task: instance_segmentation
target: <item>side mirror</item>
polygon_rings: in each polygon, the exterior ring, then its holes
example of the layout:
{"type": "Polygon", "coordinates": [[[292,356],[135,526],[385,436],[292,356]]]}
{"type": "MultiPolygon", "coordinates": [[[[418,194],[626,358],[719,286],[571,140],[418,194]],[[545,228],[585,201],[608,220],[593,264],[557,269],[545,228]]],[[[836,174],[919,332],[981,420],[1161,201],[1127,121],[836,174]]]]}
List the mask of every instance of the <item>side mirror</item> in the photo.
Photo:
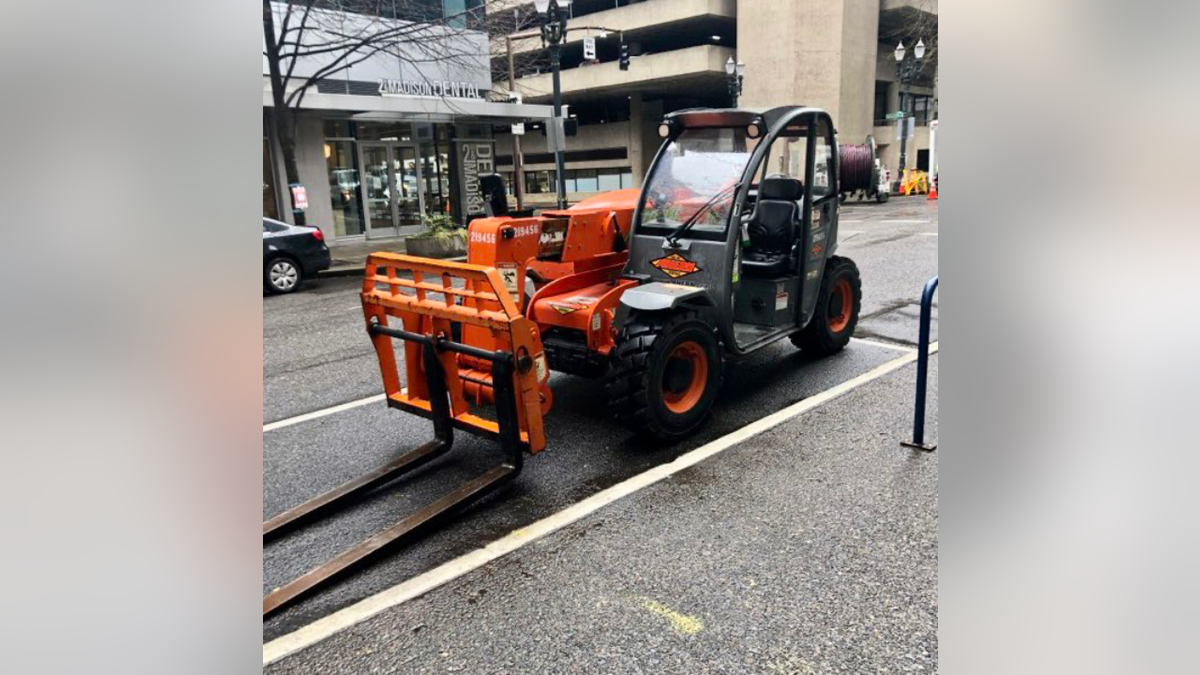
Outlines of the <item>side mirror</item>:
{"type": "Polygon", "coordinates": [[[650,203],[652,209],[661,211],[665,208],[669,200],[669,195],[660,190],[653,190],[648,194],[650,203]]]}

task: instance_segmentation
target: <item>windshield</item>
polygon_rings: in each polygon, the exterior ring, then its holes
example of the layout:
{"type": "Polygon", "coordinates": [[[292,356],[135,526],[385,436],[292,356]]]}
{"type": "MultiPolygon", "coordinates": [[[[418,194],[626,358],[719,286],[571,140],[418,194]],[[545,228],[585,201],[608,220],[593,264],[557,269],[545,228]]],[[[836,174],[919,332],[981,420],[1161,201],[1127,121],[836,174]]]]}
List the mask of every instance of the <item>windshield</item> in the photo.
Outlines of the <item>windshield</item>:
{"type": "Polygon", "coordinates": [[[648,204],[642,213],[638,226],[654,230],[660,234],[668,234],[694,218],[689,234],[703,233],[724,235],[730,213],[743,172],[758,141],[747,137],[745,128],[702,128],[685,130],[664,149],[647,183],[646,196],[648,204]]]}

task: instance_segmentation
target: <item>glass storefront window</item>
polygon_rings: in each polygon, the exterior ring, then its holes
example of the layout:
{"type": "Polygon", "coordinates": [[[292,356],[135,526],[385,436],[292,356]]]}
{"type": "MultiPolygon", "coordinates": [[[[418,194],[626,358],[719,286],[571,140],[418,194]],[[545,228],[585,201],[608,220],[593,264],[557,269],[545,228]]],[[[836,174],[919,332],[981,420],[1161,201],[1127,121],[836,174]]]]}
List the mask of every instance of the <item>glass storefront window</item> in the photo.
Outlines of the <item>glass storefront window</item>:
{"type": "Polygon", "coordinates": [[[526,191],[532,194],[538,194],[550,192],[547,179],[549,175],[544,171],[538,171],[536,172],[526,172],[526,191]]]}
{"type": "Polygon", "coordinates": [[[578,170],[576,173],[576,192],[583,193],[592,193],[599,192],[597,170],[578,170]]]}
{"type": "MultiPolygon", "coordinates": [[[[566,171],[564,180],[567,193],[591,193],[613,191],[621,189],[630,189],[639,187],[634,183],[632,170],[627,168],[598,169],[578,169],[566,171]]],[[[540,194],[556,192],[555,170],[525,171],[526,194],[540,194]]],[[[515,189],[512,182],[513,173],[504,173],[511,191],[515,189]]]]}
{"type": "Polygon", "coordinates": [[[385,141],[410,142],[414,140],[414,132],[411,124],[403,122],[391,122],[387,123],[360,123],[356,125],[357,129],[356,140],[361,141],[385,141]]]}
{"type": "Polygon", "coordinates": [[[323,125],[325,138],[343,138],[345,139],[354,138],[354,131],[349,121],[345,120],[325,120],[323,125]]]}
{"type": "Polygon", "coordinates": [[[438,145],[434,142],[424,142],[419,145],[422,164],[422,174],[425,192],[426,212],[433,214],[446,212],[449,199],[449,157],[444,153],[439,152],[438,145]]]}
{"type": "Polygon", "coordinates": [[[276,191],[274,175],[271,164],[271,158],[268,140],[263,138],[263,216],[278,220],[279,216],[276,200],[276,191]]]}
{"type": "Polygon", "coordinates": [[[598,191],[603,192],[621,189],[620,170],[605,170],[601,171],[598,177],[598,191]]]}
{"type": "Polygon", "coordinates": [[[330,194],[335,233],[337,237],[357,236],[364,234],[364,222],[360,188],[361,183],[355,142],[326,140],[324,146],[330,189],[330,194]]]}

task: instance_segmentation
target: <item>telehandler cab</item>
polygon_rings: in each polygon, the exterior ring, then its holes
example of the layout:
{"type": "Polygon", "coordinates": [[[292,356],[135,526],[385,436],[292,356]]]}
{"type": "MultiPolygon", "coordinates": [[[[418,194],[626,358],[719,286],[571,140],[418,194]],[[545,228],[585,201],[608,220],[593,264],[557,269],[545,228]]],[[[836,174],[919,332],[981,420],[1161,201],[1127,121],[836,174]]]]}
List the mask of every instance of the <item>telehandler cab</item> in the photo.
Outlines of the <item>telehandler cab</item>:
{"type": "Polygon", "coordinates": [[[639,283],[622,293],[607,393],[614,413],[633,428],[670,441],[695,431],[709,413],[718,391],[725,361],[743,358],[783,338],[820,357],[845,348],[855,328],[861,303],[861,282],[854,262],[836,255],[838,223],[837,148],[832,120],[824,111],[792,106],[765,112],[697,110],[668,114],[659,131],[665,139],[642,190],[646,198],[635,212],[629,259],[622,277],[639,283]]]}
{"type": "Polygon", "coordinates": [[[696,109],[666,115],[659,130],[664,140],[641,189],[603,194],[563,211],[548,211],[535,218],[508,218],[503,199],[495,199],[495,215],[470,224],[467,264],[388,254],[370,255],[361,296],[368,330],[378,354],[388,405],[433,420],[435,440],[379,469],[264,523],[264,541],[411,471],[450,451],[455,428],[499,441],[504,459],[498,466],[331,561],[264,597],[264,617],[516,479],[526,453],[535,454],[546,448],[543,417],[551,409],[550,370],[603,379],[611,412],[636,432],[673,442],[695,431],[710,414],[726,365],[785,338],[818,357],[842,350],[855,330],[861,304],[861,281],[854,262],[834,255],[837,247],[839,154],[832,119],[823,110],[792,106],[765,111],[696,109]],[[403,340],[407,388],[403,388],[393,340],[403,340]]]}

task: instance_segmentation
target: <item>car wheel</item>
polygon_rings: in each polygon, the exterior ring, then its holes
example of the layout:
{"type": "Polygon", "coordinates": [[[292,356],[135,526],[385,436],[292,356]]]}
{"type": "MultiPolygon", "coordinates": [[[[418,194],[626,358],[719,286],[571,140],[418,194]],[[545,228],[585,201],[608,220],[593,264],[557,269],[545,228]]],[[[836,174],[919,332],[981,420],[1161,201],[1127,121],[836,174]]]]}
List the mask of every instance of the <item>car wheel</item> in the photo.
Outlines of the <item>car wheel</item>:
{"type": "Polygon", "coordinates": [[[274,258],[265,265],[264,278],[264,286],[267,291],[276,294],[285,294],[292,293],[300,288],[304,280],[303,272],[296,262],[288,258],[274,258]]]}

